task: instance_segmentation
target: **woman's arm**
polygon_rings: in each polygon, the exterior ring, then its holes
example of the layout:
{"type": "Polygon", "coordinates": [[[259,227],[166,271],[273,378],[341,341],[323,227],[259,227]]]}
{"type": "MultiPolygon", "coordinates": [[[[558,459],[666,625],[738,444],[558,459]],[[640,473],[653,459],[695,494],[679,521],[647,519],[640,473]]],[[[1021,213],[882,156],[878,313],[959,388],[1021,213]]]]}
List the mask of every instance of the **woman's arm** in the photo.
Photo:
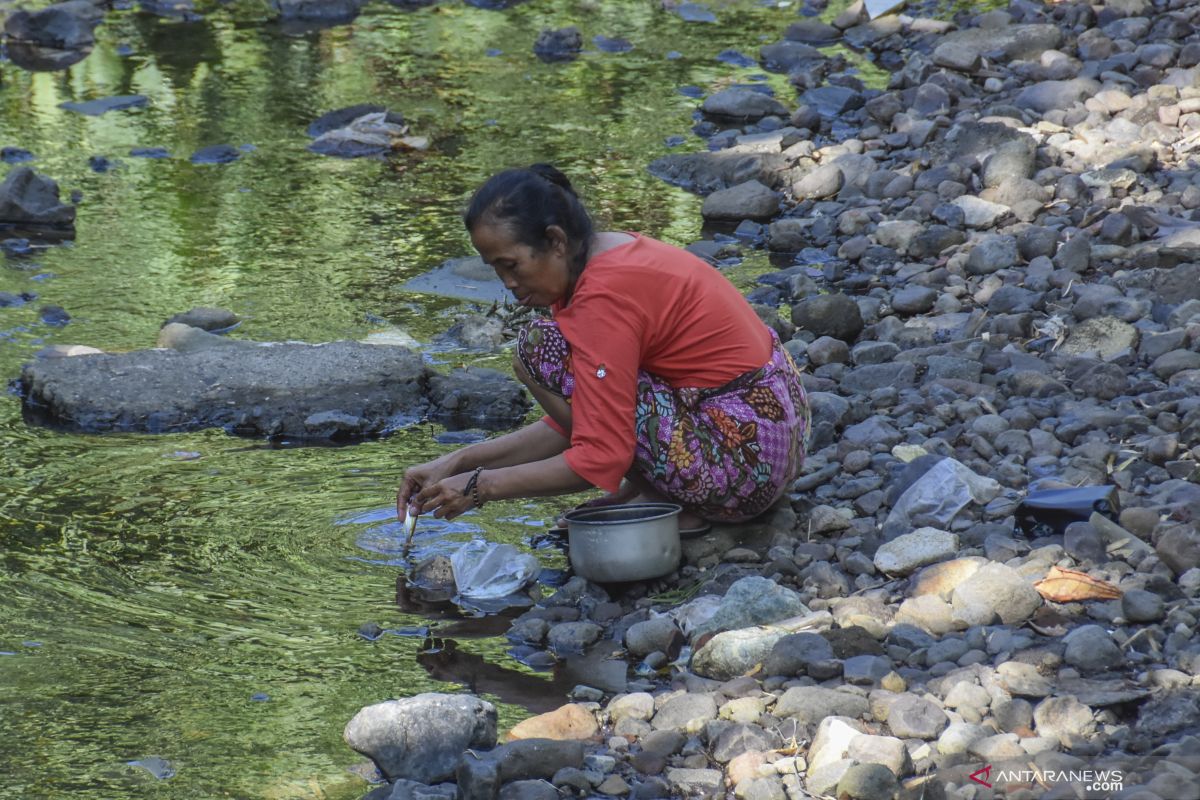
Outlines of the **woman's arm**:
{"type": "Polygon", "coordinates": [[[522,429],[464,447],[452,454],[455,473],[470,471],[479,466],[492,469],[541,461],[560,454],[569,447],[570,441],[541,419],[522,429]]]}
{"type": "Polygon", "coordinates": [[[574,472],[561,453],[539,461],[491,469],[485,467],[476,475],[475,491],[469,488],[476,469],[469,469],[425,486],[413,496],[413,507],[419,513],[432,512],[436,518],[452,519],[475,506],[477,498],[480,504],[492,500],[564,494],[590,488],[592,484],[574,472]]]}

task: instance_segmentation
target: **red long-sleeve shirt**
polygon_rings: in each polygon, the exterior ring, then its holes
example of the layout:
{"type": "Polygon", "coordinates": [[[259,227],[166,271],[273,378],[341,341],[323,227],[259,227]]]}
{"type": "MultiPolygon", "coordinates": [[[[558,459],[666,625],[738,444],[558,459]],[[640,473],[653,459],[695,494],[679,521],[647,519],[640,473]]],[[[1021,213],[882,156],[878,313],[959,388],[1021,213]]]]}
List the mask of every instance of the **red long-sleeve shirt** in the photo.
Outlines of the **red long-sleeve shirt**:
{"type": "Polygon", "coordinates": [[[686,250],[637,234],[634,241],[610,249],[590,259],[578,282],[568,306],[556,305],[551,311],[571,349],[575,381],[570,444],[564,455],[570,468],[588,481],[608,491],[615,491],[634,460],[635,442],[636,375],[640,368],[663,379],[675,387],[718,387],[767,362],[771,347],[770,333],[743,296],[719,271],[686,250]]]}

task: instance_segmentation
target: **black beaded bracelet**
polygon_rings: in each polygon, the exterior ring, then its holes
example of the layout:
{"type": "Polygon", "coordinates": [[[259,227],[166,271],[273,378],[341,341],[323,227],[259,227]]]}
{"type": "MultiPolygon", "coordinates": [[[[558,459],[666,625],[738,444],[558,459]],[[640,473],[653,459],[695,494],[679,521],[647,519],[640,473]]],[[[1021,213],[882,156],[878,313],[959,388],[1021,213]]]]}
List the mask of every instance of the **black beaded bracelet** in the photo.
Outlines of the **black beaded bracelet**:
{"type": "Polygon", "coordinates": [[[473,472],[468,482],[464,488],[463,493],[465,495],[470,494],[475,508],[480,508],[482,504],[479,497],[477,483],[479,476],[484,469],[484,466],[479,466],[473,472]]]}

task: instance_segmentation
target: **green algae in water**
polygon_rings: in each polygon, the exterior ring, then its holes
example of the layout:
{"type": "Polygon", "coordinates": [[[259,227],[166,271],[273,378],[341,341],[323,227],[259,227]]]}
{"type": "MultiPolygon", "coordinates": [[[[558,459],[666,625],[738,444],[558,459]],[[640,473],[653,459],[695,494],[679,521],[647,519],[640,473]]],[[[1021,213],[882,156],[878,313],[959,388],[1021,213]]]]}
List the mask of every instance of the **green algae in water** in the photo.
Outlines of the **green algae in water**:
{"type": "MultiPolygon", "coordinates": [[[[93,53],[64,73],[30,73],[0,64],[0,144],[32,150],[35,168],[81,196],[75,243],[3,262],[0,291],[37,291],[38,303],[0,311],[0,370],[8,380],[45,344],[83,343],[114,351],[152,346],[163,319],[197,305],[229,307],[245,319],[233,337],[324,341],[398,329],[427,343],[464,308],[454,301],[402,293],[397,287],[445,259],[471,252],[458,216],[474,186],[501,167],[549,159],[568,171],[604,223],[684,244],[700,236],[700,199],[664,184],[644,170],[673,134],[687,136],[683,150],[704,145],[689,133],[696,101],[675,92],[681,84],[715,88],[759,73],[714,60],[727,47],[751,54],[795,20],[795,11],[744,2],[714,5],[719,25],[688,24],[648,3],[543,2],[497,14],[454,3],[409,13],[375,2],[354,25],[289,38],[260,23],[254,3],[197,5],[208,19],[191,25],[125,10],[108,14],[93,53]],[[434,145],[428,153],[387,161],[339,161],[310,154],[304,127],[324,111],[370,100],[400,111],[434,145]],[[585,52],[574,64],[542,65],[529,52],[539,29],[568,24],[634,44],[628,53],[585,52]],[[62,110],[58,104],[120,94],[145,94],[148,106],[89,118],[62,110]],[[249,145],[236,162],[221,166],[191,164],[190,153],[214,144],[249,145]],[[62,304],[73,320],[60,330],[36,321],[41,303],[62,304]],[[133,158],[132,148],[164,147],[170,159],[133,158]],[[116,165],[104,174],[88,169],[90,156],[105,156],[116,165]]],[[[354,798],[369,787],[347,769],[359,760],[341,741],[342,727],[362,705],[420,692],[462,689],[416,665],[421,639],[390,635],[369,642],[356,633],[368,621],[389,629],[417,628],[430,620],[396,606],[396,557],[376,548],[386,521],[344,522],[387,513],[404,466],[447,451],[430,425],[351,447],[283,447],[209,431],[169,436],[81,436],[25,426],[16,398],[7,395],[0,409],[0,653],[0,696],[7,735],[0,744],[0,797],[354,798]],[[168,761],[176,774],[163,780],[130,762],[168,761]]],[[[523,546],[569,499],[496,504],[471,515],[450,539],[482,536],[523,546]]],[[[459,649],[538,681],[547,679],[509,658],[503,637],[460,638],[459,649]]],[[[445,353],[438,359],[507,368],[507,354],[445,353]]],[[[730,275],[743,288],[770,265],[756,252],[730,275]]],[[[505,728],[528,714],[522,706],[491,694],[505,728]]],[[[795,94],[780,75],[767,81],[790,104],[795,94]]],[[[449,545],[418,530],[418,551],[449,545]]],[[[547,566],[562,566],[562,555],[537,552],[547,566]]]]}

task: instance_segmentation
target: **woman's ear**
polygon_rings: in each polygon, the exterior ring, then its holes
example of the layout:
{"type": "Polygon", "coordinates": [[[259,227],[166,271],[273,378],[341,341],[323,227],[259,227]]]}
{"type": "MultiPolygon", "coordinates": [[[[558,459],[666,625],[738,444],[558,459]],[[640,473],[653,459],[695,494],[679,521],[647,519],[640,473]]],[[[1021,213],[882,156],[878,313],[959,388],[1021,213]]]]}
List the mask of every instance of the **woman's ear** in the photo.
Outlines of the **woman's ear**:
{"type": "Polygon", "coordinates": [[[557,225],[551,225],[546,228],[545,235],[546,241],[550,249],[557,255],[565,256],[569,254],[570,250],[568,238],[564,229],[557,225]]]}

